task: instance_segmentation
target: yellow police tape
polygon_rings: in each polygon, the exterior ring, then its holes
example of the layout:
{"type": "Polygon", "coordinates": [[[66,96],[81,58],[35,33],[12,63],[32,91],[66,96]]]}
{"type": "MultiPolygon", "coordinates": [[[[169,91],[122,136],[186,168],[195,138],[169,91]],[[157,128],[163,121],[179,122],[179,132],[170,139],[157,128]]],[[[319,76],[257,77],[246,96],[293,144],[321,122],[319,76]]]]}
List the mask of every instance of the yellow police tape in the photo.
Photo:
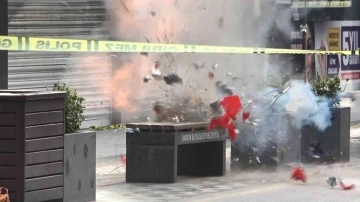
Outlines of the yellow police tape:
{"type": "Polygon", "coordinates": [[[43,38],[37,37],[6,36],[0,36],[0,50],[17,51],[34,51],[47,52],[51,51],[60,52],[112,52],[142,53],[144,52],[153,53],[223,53],[246,54],[330,54],[337,55],[335,54],[352,55],[360,55],[360,50],[354,51],[328,51],[306,50],[282,49],[265,48],[243,47],[217,46],[196,45],[180,44],[170,44],[148,43],[117,41],[90,40],[74,39],[43,38]]]}

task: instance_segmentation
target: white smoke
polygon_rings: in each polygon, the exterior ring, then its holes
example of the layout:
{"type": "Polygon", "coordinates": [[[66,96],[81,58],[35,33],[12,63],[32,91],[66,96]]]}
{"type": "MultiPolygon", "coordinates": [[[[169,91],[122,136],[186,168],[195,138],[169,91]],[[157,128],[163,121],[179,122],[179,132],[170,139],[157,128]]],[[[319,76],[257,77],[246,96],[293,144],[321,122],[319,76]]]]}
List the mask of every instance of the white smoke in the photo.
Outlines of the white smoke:
{"type": "MultiPolygon", "coordinates": [[[[284,94],[276,101],[272,107],[278,112],[287,113],[291,116],[294,121],[297,128],[301,128],[306,125],[310,125],[314,126],[321,131],[323,131],[331,125],[331,114],[329,105],[329,101],[324,98],[316,96],[313,92],[309,83],[305,83],[300,81],[291,81],[289,90],[284,94]]],[[[273,95],[277,93],[277,91],[273,91],[273,95]]]]}

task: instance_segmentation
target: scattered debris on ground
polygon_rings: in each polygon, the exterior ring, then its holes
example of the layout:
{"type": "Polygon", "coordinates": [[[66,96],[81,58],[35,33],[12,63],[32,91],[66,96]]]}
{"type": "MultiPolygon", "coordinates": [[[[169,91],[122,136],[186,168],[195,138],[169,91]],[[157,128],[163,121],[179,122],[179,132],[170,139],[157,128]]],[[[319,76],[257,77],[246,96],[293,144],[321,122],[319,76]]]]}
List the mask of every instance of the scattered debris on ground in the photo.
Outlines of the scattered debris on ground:
{"type": "Polygon", "coordinates": [[[113,125],[101,127],[92,126],[91,125],[90,130],[95,131],[108,131],[120,129],[125,129],[126,127],[124,125],[120,124],[113,124],[113,125]]]}

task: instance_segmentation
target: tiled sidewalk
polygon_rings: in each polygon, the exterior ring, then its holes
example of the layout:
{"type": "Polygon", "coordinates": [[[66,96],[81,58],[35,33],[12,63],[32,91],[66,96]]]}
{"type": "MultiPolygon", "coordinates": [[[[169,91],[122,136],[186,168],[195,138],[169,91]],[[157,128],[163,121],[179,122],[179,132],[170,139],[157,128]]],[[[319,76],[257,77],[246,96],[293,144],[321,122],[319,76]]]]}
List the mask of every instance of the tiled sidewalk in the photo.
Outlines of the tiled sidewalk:
{"type": "MultiPolygon", "coordinates": [[[[110,202],[123,201],[184,201],[184,199],[190,199],[194,197],[208,197],[213,193],[217,193],[235,190],[246,189],[253,187],[273,185],[277,183],[287,183],[289,180],[290,166],[278,172],[269,174],[265,173],[232,173],[228,172],[227,176],[223,177],[195,178],[187,178],[179,177],[178,183],[172,184],[139,184],[125,183],[125,169],[120,162],[120,154],[126,154],[125,141],[125,134],[120,131],[115,132],[107,132],[102,136],[98,135],[97,156],[97,201],[112,201],[110,202]]],[[[351,148],[351,159],[349,163],[317,167],[310,167],[306,168],[309,178],[319,178],[319,183],[326,185],[325,180],[330,176],[338,176],[351,178],[356,174],[359,178],[358,174],[360,169],[360,140],[352,139],[351,148]]],[[[230,166],[230,154],[231,150],[228,144],[227,153],[227,169],[229,172],[230,166]]]]}
{"type": "MultiPolygon", "coordinates": [[[[103,166],[99,166],[97,172],[98,176],[97,185],[97,201],[110,201],[114,202],[119,201],[184,201],[184,199],[191,199],[195,197],[210,197],[215,193],[221,193],[231,191],[251,189],[263,186],[272,186],[281,183],[291,183],[289,177],[291,169],[290,166],[285,167],[274,173],[255,172],[251,173],[228,172],[226,176],[222,177],[192,178],[179,177],[178,183],[172,184],[151,184],[125,183],[125,169],[122,167],[109,174],[117,167],[114,165],[106,165],[104,162],[103,166]]],[[[360,163],[360,141],[351,142],[351,159],[350,163],[319,166],[307,166],[305,170],[309,179],[318,186],[326,186],[326,179],[331,176],[343,177],[344,178],[354,179],[359,177],[360,163]]],[[[230,148],[227,148],[227,170],[229,170],[230,148]]],[[[117,166],[121,165],[118,162],[117,166]]]]}

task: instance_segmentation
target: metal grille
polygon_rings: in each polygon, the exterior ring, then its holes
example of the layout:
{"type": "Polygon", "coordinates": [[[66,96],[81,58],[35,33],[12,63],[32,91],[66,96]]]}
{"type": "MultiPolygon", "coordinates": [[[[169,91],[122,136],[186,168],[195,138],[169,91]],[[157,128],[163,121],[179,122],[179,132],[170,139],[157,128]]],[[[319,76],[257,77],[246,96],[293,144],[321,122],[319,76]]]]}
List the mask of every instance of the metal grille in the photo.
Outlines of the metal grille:
{"type": "MultiPolygon", "coordinates": [[[[86,99],[85,104],[86,108],[85,115],[85,120],[82,126],[84,128],[94,125],[100,126],[109,124],[111,117],[111,94],[109,90],[104,89],[103,84],[110,79],[111,73],[111,68],[107,67],[102,67],[101,61],[90,61],[92,66],[99,66],[99,68],[81,68],[88,61],[80,59],[89,55],[68,53],[62,52],[9,52],[9,89],[28,89],[45,90],[58,82],[66,82],[72,87],[77,89],[78,93],[86,99]]],[[[38,36],[49,37],[89,39],[108,39],[107,31],[104,29],[105,11],[103,0],[68,0],[64,1],[54,0],[9,0],[9,35],[28,36],[38,36]]]]}

